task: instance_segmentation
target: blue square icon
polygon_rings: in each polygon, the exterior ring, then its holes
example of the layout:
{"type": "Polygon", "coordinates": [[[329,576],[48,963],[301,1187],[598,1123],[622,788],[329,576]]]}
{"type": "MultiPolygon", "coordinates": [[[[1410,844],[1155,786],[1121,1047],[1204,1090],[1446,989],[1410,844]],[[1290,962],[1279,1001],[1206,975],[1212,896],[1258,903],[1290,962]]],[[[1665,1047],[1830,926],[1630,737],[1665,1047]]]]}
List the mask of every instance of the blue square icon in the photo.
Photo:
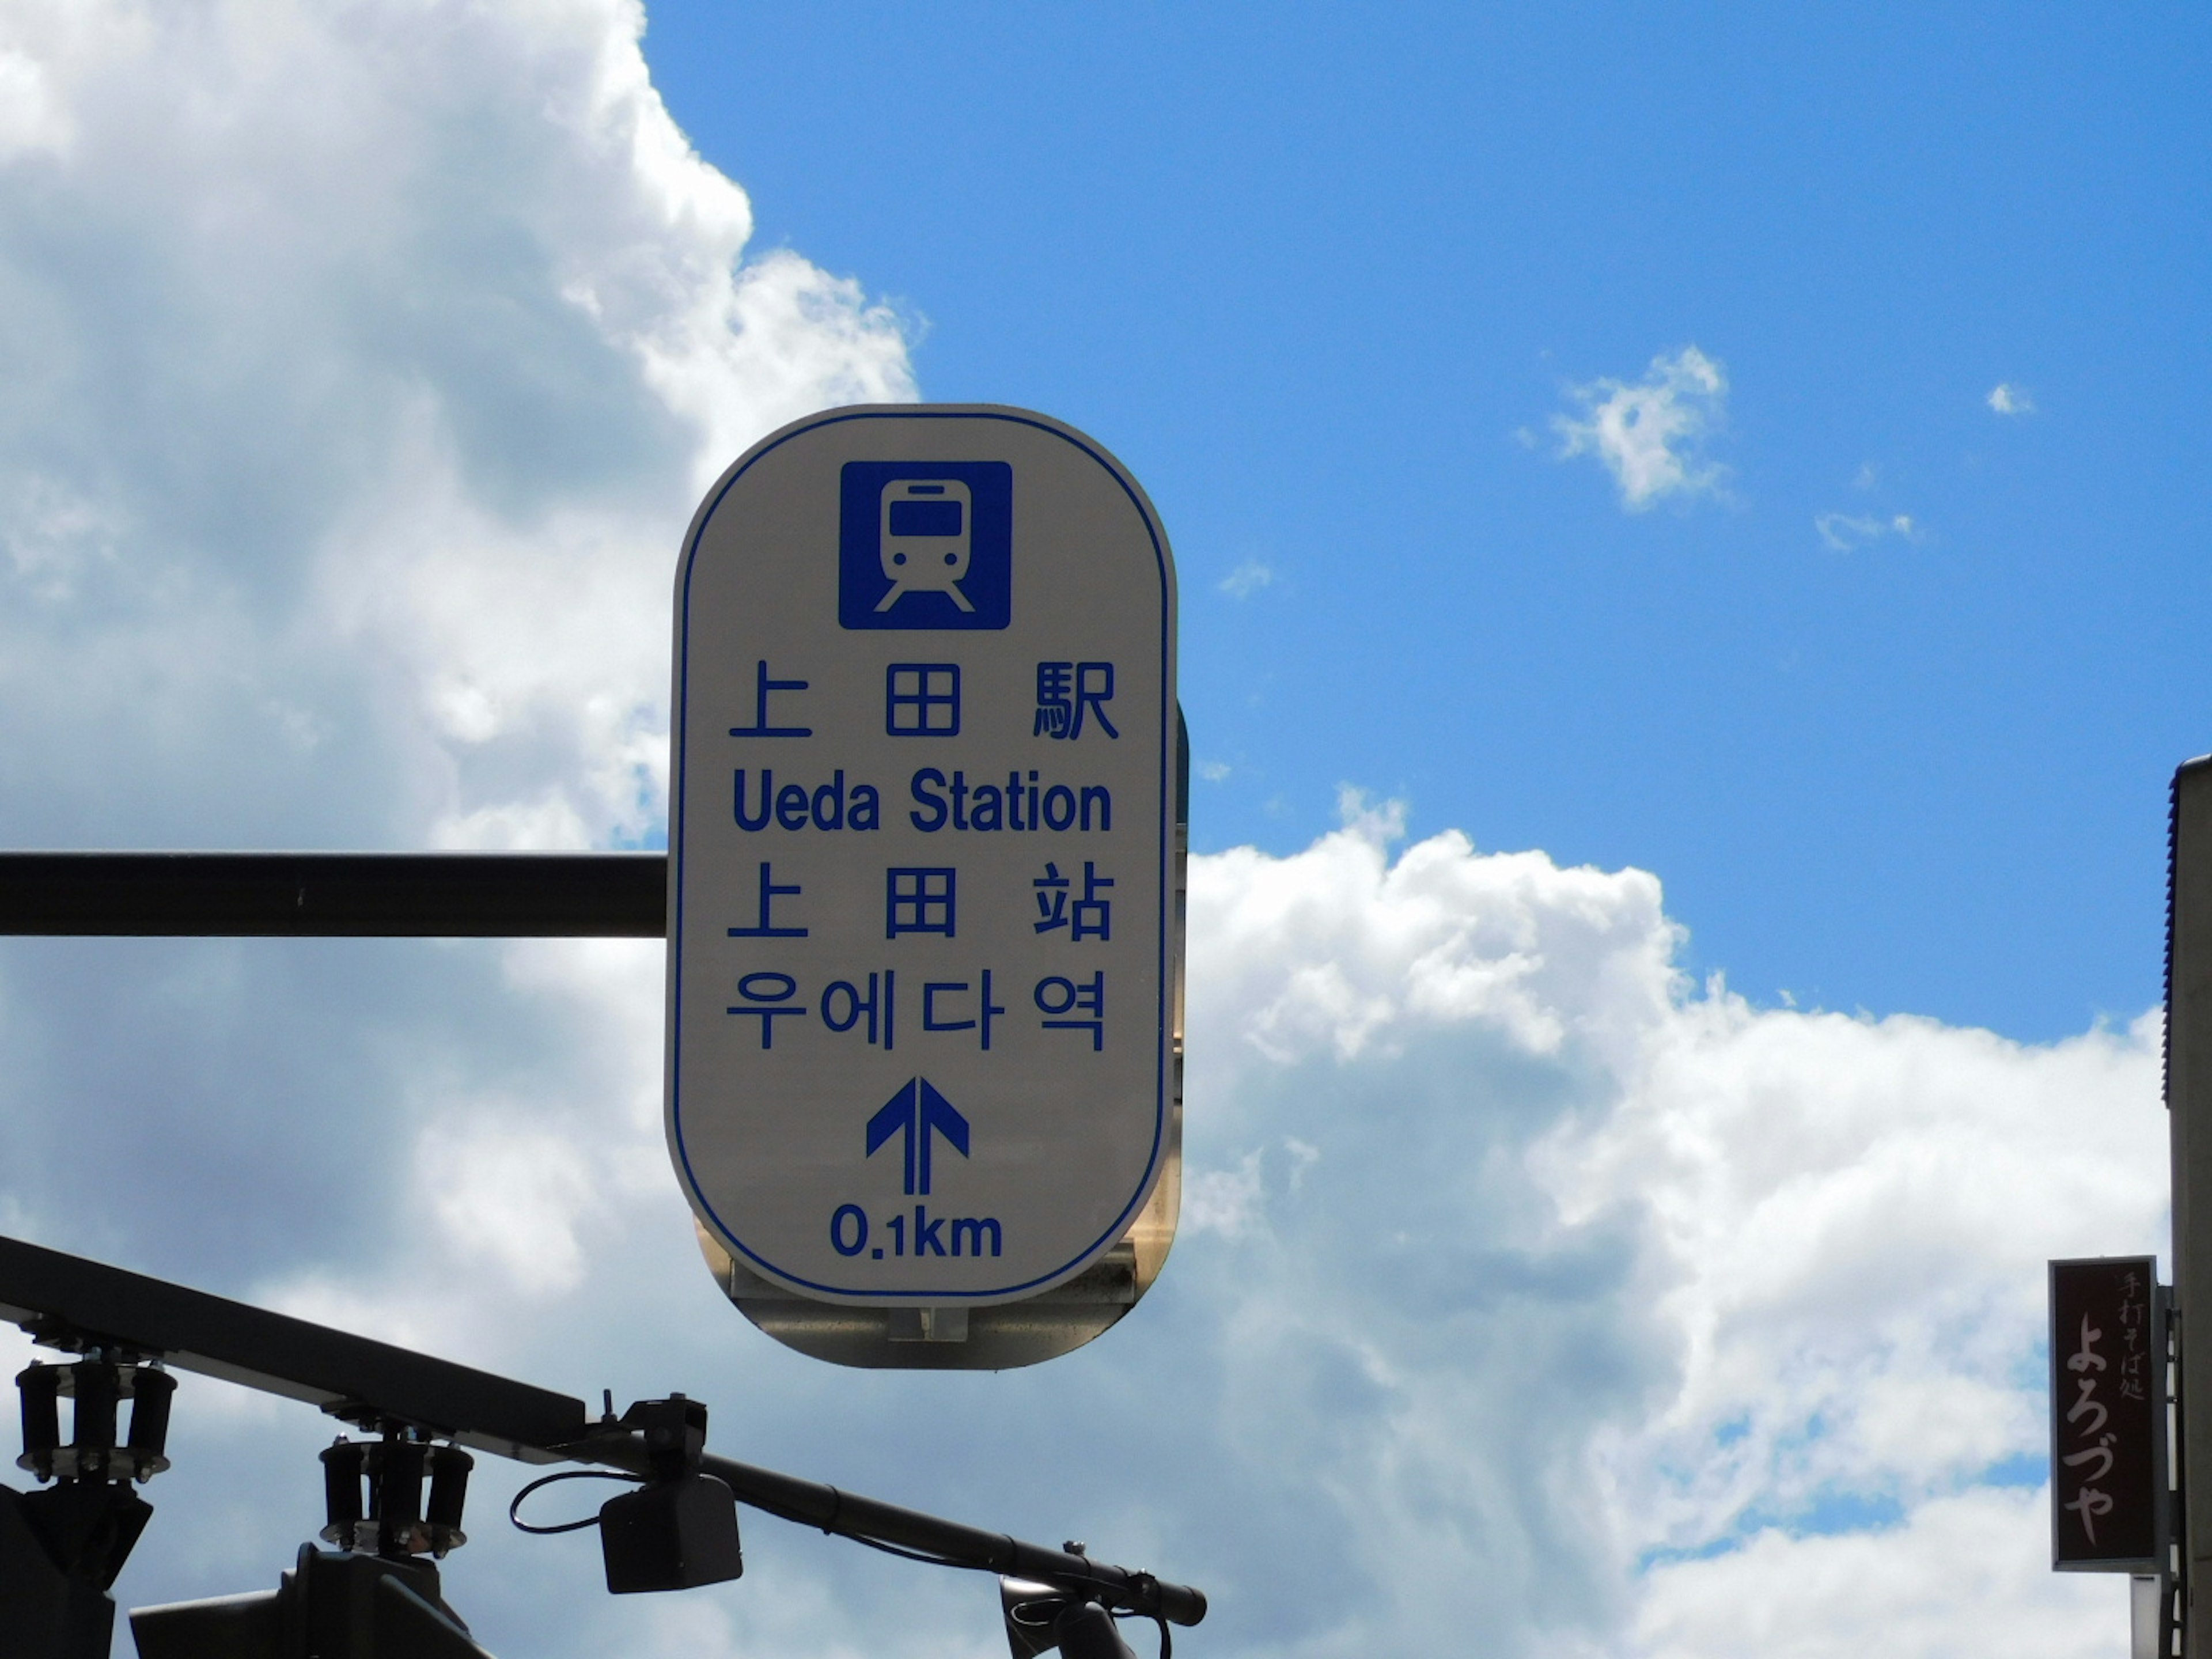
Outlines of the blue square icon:
{"type": "Polygon", "coordinates": [[[841,474],[839,621],[845,629],[1004,629],[1011,620],[1012,467],[1006,462],[854,462],[845,463],[841,474]]]}

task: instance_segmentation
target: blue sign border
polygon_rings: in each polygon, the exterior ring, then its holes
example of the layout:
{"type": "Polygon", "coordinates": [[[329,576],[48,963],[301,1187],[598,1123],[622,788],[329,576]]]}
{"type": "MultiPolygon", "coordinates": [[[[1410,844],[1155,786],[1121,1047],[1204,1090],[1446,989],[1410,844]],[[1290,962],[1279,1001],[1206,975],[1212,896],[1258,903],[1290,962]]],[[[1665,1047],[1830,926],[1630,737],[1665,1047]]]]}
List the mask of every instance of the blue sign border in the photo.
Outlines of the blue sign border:
{"type": "Polygon", "coordinates": [[[1159,896],[1155,1121],[1152,1151],[1134,1194],[1104,1231],[1058,1267],[1020,1283],[976,1290],[904,1291],[823,1285],[774,1265],[744,1244],[700,1190],[684,1143],[678,1054],[681,1048],[684,1008],[682,856],[690,670],[691,580],[700,541],[732,489],[759,460],[803,434],[848,422],[877,420],[997,421],[1034,428],[1066,441],[1099,465],[1127,496],[1147,531],[1161,584],[1159,800],[1159,866],[1167,878],[1174,831],[1175,701],[1169,689],[1173,653],[1168,630],[1171,612],[1169,559],[1156,517],[1135,482],[1114,459],[1070,429],[1036,416],[988,408],[933,408],[924,405],[839,410],[809,418],[772,435],[738,461],[697,514],[683,550],[669,816],[671,867],[669,1059],[666,1080],[669,1130],[690,1198],[727,1246],[778,1279],[838,1297],[945,1304],[985,1298],[1002,1299],[1051,1285],[1121,1237],[1149,1194],[1158,1171],[1168,1122],[1172,975],[1171,879],[1164,879],[1159,896]]]}

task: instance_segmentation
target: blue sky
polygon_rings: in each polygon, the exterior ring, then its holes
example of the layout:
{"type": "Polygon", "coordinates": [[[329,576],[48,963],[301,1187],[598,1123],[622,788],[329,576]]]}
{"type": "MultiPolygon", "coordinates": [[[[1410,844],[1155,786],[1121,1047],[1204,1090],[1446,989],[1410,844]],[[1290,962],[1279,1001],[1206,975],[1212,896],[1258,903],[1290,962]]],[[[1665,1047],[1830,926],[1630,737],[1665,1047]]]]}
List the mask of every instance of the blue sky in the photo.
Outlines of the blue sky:
{"type": "MultiPolygon", "coordinates": [[[[2119,1642],[2124,1586],[2046,1570],[2045,1261],[2163,1249],[2167,1224],[2158,998],[2165,779],[2212,735],[2201,664],[2206,23],[2191,13],[1372,12],[660,7],[617,0],[362,0],[343,8],[0,0],[0,815],[15,847],[570,848],[647,844],[665,829],[671,574],[706,486],[758,437],[830,404],[927,398],[1028,404],[1089,429],[1147,483],[1177,544],[1198,785],[1191,876],[1186,1181],[1175,1254],[1145,1302],[1099,1341],[1042,1368],[916,1376],[817,1365],[745,1324],[705,1272],[662,1135],[663,953],[650,941],[0,939],[0,1230],[593,1398],[684,1390],[710,1403],[718,1450],[1198,1582],[1216,1608],[1187,1648],[1222,1659],[1525,1656],[2084,1659],[2119,1642]]],[[[524,1540],[497,1523],[522,1470],[484,1459],[451,1595],[494,1652],[555,1659],[1004,1653],[989,1589],[755,1517],[741,1583],[671,1598],[601,1596],[588,1538],[524,1540]]],[[[265,1587],[319,1522],[316,1413],[187,1376],[153,1524],[117,1589],[128,1606],[265,1587]]]]}
{"type": "Polygon", "coordinates": [[[1692,939],[1686,961],[1762,1000],[1926,1013],[2041,1038],[2138,1012],[2159,996],[2165,779],[2209,743],[2205,532],[2212,511],[2194,404],[2208,379],[2208,22],[2189,9],[1526,7],[950,7],[919,19],[857,7],[678,3],[652,7],[645,50],[672,111],[706,156],[747,184],[761,233],[895,301],[919,325],[914,362],[925,397],[1027,404],[1067,417],[1111,445],[1148,484],[1176,539],[1184,579],[1183,689],[1199,757],[1229,770],[1197,794],[1194,843],[1291,849],[1334,821],[1340,783],[1407,799],[1414,830],[1462,826],[1482,845],[1658,871],[1692,939]],[[1627,513],[1589,458],[1562,465],[1552,423],[1572,385],[1640,378],[1652,358],[1694,343],[1726,372],[1724,423],[1705,444],[1726,489],[1627,513]],[[1838,551],[1815,524],[1914,525],[1838,551]],[[2033,411],[2002,416],[1985,401],[2000,383],[2024,388],[2033,411]],[[1269,580],[1239,600],[1219,584],[1255,566],[1269,580]]]}

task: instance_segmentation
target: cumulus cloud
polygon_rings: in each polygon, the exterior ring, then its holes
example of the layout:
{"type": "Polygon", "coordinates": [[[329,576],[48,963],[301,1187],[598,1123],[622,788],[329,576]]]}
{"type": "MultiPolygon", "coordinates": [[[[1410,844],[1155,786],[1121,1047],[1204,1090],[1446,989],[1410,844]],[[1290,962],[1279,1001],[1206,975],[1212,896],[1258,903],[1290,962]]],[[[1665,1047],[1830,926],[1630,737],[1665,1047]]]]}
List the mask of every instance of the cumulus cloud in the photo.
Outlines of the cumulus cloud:
{"type": "Polygon", "coordinates": [[[1944,1652],[1994,1619],[2041,1652],[2078,1650],[2119,1615],[2105,1587],[2053,1581],[2043,1563],[2040,1262],[2073,1249],[2154,1249],[2161,1230],[2161,1136],[2155,1020],[2034,1048],[1923,1020],[1757,1009],[1717,984],[1686,985],[1674,964],[1681,939],[1650,875],[1559,868],[1538,854],[1480,855],[1451,833],[1391,855],[1372,820],[1287,860],[1237,851],[1207,860],[1193,881],[1192,1102],[1231,1225],[1203,1249],[1242,1251],[1252,1288],[1242,1316],[1254,1411],[1285,1411],[1319,1347],[1368,1382],[1373,1420],[1328,1474],[1366,1536],[1379,1599],[1408,1621],[1387,1635],[1351,1618],[1315,1651],[1442,1644],[1457,1618],[1513,1620],[1569,1647],[1661,1653],[1753,1650],[1786,1624],[1792,1653],[1854,1653],[1876,1628],[1910,1653],[1944,1652]],[[2081,1162],[2084,1128],[2110,1121],[2123,1138],[2081,1162]],[[1298,1192],[1283,1148],[1295,1137],[1316,1152],[1298,1192]]]}
{"type": "Polygon", "coordinates": [[[0,33],[10,74],[39,89],[37,130],[0,165],[0,357],[11,366],[0,413],[0,680],[8,779],[31,816],[17,833],[70,844],[106,837],[106,801],[76,785],[82,754],[99,750],[133,799],[165,802],[165,840],[577,844],[641,834],[659,811],[667,571],[695,491],[754,434],[825,403],[912,395],[902,338],[890,314],[792,252],[744,260],[751,211],[743,191],[693,154],[647,82],[633,8],[608,0],[520,7],[149,12],[118,5],[15,8],[0,33]]]}
{"type": "MultiPolygon", "coordinates": [[[[1186,1224],[1161,1284],[1121,1328],[1048,1368],[1001,1376],[848,1373],[783,1352],[732,1312],[702,1267],[659,1132],[660,951],[649,942],[15,940],[0,948],[0,1228],[596,1398],[686,1390],[711,1402],[717,1449],[1036,1538],[1066,1537],[1206,1586],[1216,1612],[1191,1641],[1220,1656],[1735,1652],[2073,1652],[2118,1639],[2119,1587],[2042,1571],[2037,1368],[2042,1258],[2155,1247],[2164,1155],[2154,1021],[2033,1048],[1922,1020],[1764,1009],[1685,976],[1658,878],[1479,851],[1455,832],[1404,847],[1403,811],[1347,794],[1344,827],[1290,858],[1243,848],[1193,860],[1186,1224]]],[[[650,836],[662,815],[667,581],[697,487],[753,434],[823,402],[912,392],[896,319],[790,252],[749,260],[745,198],[687,149],[645,78],[634,9],[613,0],[545,0],[524,7],[19,8],[0,33],[0,784],[19,844],[607,844],[650,836]]],[[[749,1516],[744,1581],[674,1598],[605,1598],[589,1536],[526,1540],[499,1524],[522,1470],[484,1459],[447,1591],[494,1651],[546,1656],[1003,1652],[991,1588],[749,1516]]],[[[130,1604],[267,1587],[320,1520],[315,1413],[187,1376],[153,1524],[118,1589],[130,1604]]],[[[1721,371],[1692,350],[1587,406],[1686,377],[1608,462],[1637,506],[1705,473],[1680,411],[1719,409],[1721,371]]]]}
{"type": "Polygon", "coordinates": [[[1639,512],[1664,499],[1720,495],[1727,470],[1703,458],[1705,441],[1724,422],[1728,386],[1723,367],[1693,345],[1654,357],[1643,380],[1632,383],[1606,378],[1570,388],[1569,396],[1582,409],[1581,416],[1555,415],[1551,424],[1561,439],[1560,457],[1594,454],[1613,477],[1624,508],[1639,512]]]}
{"type": "Polygon", "coordinates": [[[2045,1565],[2049,1532],[2047,1494],[2034,1489],[1981,1489],[1930,1501],[1895,1526],[1879,1531],[1793,1537],[1777,1530],[1763,1534],[1746,1547],[1656,1572],[1636,1615],[1634,1651],[1659,1659],[1767,1659],[1768,1656],[1881,1651],[1933,1656],[1971,1648],[1978,1639],[1960,1616],[1965,1607],[2002,1613],[2005,1651],[2044,1659],[2116,1652],[2126,1640],[2127,1614],[2112,1584],[2087,1591],[2063,1583],[2045,1565]]]}
{"type": "Polygon", "coordinates": [[[2036,407],[2034,401],[2027,389],[2010,382],[2001,382],[1990,391],[1985,400],[1987,406],[2000,416],[2021,416],[2034,413],[2036,407]]]}

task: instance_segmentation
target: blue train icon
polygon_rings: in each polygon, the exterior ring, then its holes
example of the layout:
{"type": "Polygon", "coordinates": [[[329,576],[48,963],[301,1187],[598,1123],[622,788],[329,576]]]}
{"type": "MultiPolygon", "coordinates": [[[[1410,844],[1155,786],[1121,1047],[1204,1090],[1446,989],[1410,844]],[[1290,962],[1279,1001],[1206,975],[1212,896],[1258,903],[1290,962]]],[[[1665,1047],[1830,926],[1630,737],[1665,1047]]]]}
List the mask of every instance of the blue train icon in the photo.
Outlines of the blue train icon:
{"type": "Polygon", "coordinates": [[[972,496],[968,484],[957,479],[895,479],[883,485],[880,499],[879,555],[883,576],[892,584],[873,609],[879,613],[887,611],[908,592],[943,592],[964,613],[975,609],[958,585],[969,571],[972,547],[972,496]]]}

